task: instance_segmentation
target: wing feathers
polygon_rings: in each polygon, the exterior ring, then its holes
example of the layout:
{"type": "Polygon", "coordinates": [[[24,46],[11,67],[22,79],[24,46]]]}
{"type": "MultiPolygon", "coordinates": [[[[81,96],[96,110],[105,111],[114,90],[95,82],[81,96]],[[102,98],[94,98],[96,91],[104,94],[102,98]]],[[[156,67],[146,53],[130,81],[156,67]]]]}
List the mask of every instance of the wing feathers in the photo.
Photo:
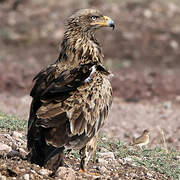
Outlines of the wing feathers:
{"type": "Polygon", "coordinates": [[[50,118],[44,119],[37,119],[36,124],[36,126],[41,126],[45,128],[48,128],[57,127],[57,124],[60,125],[65,123],[68,119],[65,112],[64,112],[60,114],[59,114],[56,116],[50,118]]]}
{"type": "MultiPolygon", "coordinates": [[[[103,74],[104,77],[110,73],[105,70],[103,66],[99,65],[94,68],[92,68],[96,65],[91,63],[82,65],[71,70],[65,70],[57,75],[57,67],[53,66],[49,67],[45,70],[41,71],[35,78],[36,82],[34,87],[31,92],[32,96],[40,99],[41,103],[40,107],[36,111],[37,118],[35,124],[44,128],[51,128],[55,131],[58,131],[57,128],[61,129],[66,125],[64,132],[68,137],[77,136],[84,134],[88,137],[92,137],[92,135],[96,133],[102,125],[107,115],[108,109],[108,105],[110,102],[108,98],[104,100],[102,97],[107,97],[104,95],[108,92],[111,100],[111,88],[109,89],[102,88],[102,84],[107,82],[103,82],[103,77],[99,74],[103,74]],[[67,127],[66,121],[70,123],[67,127]],[[89,77],[90,81],[85,81],[89,77]]],[[[50,137],[51,132],[48,136],[50,137]]]]}

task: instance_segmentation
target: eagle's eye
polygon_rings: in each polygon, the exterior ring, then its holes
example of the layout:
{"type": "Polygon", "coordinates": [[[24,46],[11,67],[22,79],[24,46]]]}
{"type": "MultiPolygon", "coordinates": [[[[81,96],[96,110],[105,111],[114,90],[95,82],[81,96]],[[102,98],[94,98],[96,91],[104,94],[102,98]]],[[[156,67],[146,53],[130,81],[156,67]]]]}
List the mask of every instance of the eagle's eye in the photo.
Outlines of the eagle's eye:
{"type": "Polygon", "coordinates": [[[98,18],[95,16],[93,16],[90,18],[94,21],[98,18]]]}

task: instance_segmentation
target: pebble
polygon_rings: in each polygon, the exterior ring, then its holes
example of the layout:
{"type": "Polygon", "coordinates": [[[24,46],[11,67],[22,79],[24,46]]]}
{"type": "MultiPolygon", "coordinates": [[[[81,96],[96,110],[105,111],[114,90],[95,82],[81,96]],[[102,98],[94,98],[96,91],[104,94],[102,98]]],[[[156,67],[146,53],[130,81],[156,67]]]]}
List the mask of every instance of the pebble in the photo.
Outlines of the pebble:
{"type": "Polygon", "coordinates": [[[23,176],[23,180],[29,180],[30,178],[29,174],[24,174],[23,176]]]}
{"type": "Polygon", "coordinates": [[[6,176],[0,176],[0,180],[6,180],[6,176]]]}
{"type": "Polygon", "coordinates": [[[176,156],[176,160],[180,160],[180,156],[176,156]]]}
{"type": "Polygon", "coordinates": [[[149,172],[147,172],[147,176],[152,177],[153,175],[149,172]]]}
{"type": "Polygon", "coordinates": [[[9,152],[13,149],[11,147],[5,144],[0,142],[0,151],[4,151],[9,152]]]}
{"type": "Polygon", "coordinates": [[[132,172],[129,174],[131,178],[132,177],[134,179],[138,179],[138,177],[136,173],[132,172]]]}
{"type": "Polygon", "coordinates": [[[101,165],[105,165],[108,164],[108,160],[107,162],[106,160],[102,158],[98,158],[98,163],[103,164],[101,165]]]}
{"type": "Polygon", "coordinates": [[[18,151],[14,150],[10,151],[7,155],[7,157],[11,158],[16,156],[20,156],[20,153],[18,151]]]}
{"type": "Polygon", "coordinates": [[[133,161],[131,157],[127,157],[123,159],[125,162],[132,162],[133,161]]]}
{"type": "Polygon", "coordinates": [[[166,109],[171,109],[172,107],[172,102],[170,101],[165,102],[163,103],[163,107],[166,109]]]}
{"type": "Polygon", "coordinates": [[[23,154],[21,155],[25,157],[28,153],[23,149],[23,148],[19,148],[20,155],[21,154],[23,154]]]}
{"type": "Polygon", "coordinates": [[[115,160],[114,153],[112,152],[103,152],[98,154],[100,155],[98,156],[105,158],[109,158],[113,160],[115,160]]]}
{"type": "Polygon", "coordinates": [[[176,101],[179,102],[180,102],[180,96],[176,96],[176,101]]]}
{"type": "Polygon", "coordinates": [[[35,179],[33,174],[30,174],[30,179],[33,179],[31,180],[35,179]]]}
{"type": "Polygon", "coordinates": [[[109,152],[106,148],[102,147],[100,150],[100,152],[109,152]]]}
{"type": "Polygon", "coordinates": [[[10,134],[4,134],[4,138],[5,137],[10,140],[12,140],[12,136],[11,138],[10,134]]]}
{"type": "Polygon", "coordinates": [[[22,138],[23,135],[21,135],[23,134],[16,131],[13,131],[12,136],[12,137],[16,139],[21,138],[22,138]]]}
{"type": "Polygon", "coordinates": [[[107,141],[107,138],[105,137],[100,138],[104,141],[107,141]]]}
{"type": "Polygon", "coordinates": [[[49,170],[47,169],[40,169],[39,172],[39,174],[44,175],[48,175],[49,174],[49,170]]]}
{"type": "Polygon", "coordinates": [[[107,171],[107,170],[103,165],[100,169],[101,172],[103,173],[107,171]]]}
{"type": "Polygon", "coordinates": [[[75,180],[76,175],[73,169],[72,168],[60,167],[59,167],[56,173],[56,176],[59,177],[64,177],[65,180],[75,180]]]}
{"type": "Polygon", "coordinates": [[[36,174],[36,171],[35,171],[31,169],[30,172],[34,174],[36,174]]]}

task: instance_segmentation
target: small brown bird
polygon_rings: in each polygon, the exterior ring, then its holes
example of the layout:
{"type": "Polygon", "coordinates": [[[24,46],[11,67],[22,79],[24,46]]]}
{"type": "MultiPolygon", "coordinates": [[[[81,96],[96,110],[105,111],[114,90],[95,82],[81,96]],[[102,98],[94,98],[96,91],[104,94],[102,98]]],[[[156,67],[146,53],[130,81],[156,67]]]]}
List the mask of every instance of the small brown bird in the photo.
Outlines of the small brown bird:
{"type": "Polygon", "coordinates": [[[131,145],[134,146],[139,146],[142,150],[142,146],[144,146],[148,144],[149,142],[149,133],[150,135],[149,129],[148,131],[147,129],[143,131],[142,135],[136,138],[133,138],[133,141],[131,145]]]}
{"type": "Polygon", "coordinates": [[[110,27],[114,28],[114,23],[112,19],[103,15],[100,11],[93,9],[82,9],[75,13],[67,19],[66,28],[61,46],[61,50],[58,59],[53,63],[39,72],[34,79],[35,83],[31,91],[32,100],[28,124],[27,145],[29,152],[28,158],[30,162],[54,170],[63,165],[63,153],[64,149],[80,149],[81,159],[80,167],[82,171],[86,171],[86,167],[90,157],[95,156],[96,147],[99,130],[101,129],[108,114],[109,109],[112,103],[112,88],[109,79],[110,72],[103,66],[103,55],[100,43],[95,39],[95,31],[103,27],[110,27]]]}

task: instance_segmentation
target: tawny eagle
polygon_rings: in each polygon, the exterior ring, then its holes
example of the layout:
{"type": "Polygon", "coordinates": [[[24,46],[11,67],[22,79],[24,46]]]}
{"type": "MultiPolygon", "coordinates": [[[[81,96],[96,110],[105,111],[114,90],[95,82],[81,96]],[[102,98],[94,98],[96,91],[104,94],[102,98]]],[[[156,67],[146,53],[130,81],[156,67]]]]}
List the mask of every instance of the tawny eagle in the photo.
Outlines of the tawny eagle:
{"type": "Polygon", "coordinates": [[[41,70],[34,78],[35,84],[31,91],[32,100],[28,124],[27,145],[29,152],[29,160],[33,163],[55,170],[60,166],[63,165],[63,152],[65,148],[70,149],[79,149],[81,153],[81,159],[80,168],[85,171],[86,165],[90,157],[95,153],[96,149],[97,138],[99,131],[103,125],[108,113],[112,100],[112,88],[108,77],[110,74],[107,69],[103,66],[103,56],[100,44],[95,37],[96,30],[102,27],[114,27],[114,23],[112,19],[106,16],[103,16],[100,11],[92,9],[81,9],[67,19],[66,28],[61,46],[60,54],[56,62],[41,70]]]}

